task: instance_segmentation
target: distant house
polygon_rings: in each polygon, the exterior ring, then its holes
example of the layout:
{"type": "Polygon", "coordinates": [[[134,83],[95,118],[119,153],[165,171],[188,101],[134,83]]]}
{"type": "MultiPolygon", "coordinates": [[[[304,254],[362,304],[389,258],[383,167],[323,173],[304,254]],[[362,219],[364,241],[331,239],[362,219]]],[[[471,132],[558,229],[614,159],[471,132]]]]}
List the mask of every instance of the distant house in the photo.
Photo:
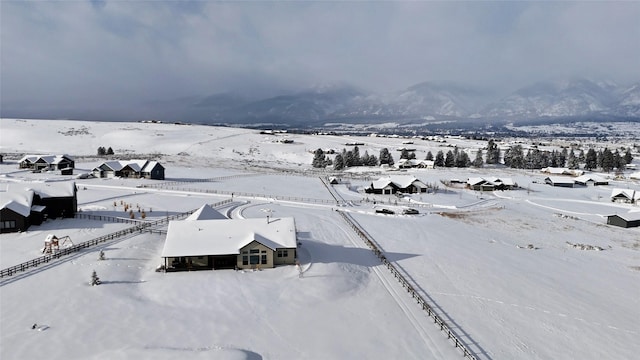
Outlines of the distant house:
{"type": "Polygon", "coordinates": [[[10,232],[25,231],[30,225],[40,225],[45,218],[74,217],[77,210],[77,190],[74,182],[56,182],[54,183],[33,183],[9,184],[6,191],[0,193],[0,232],[10,232]]]}
{"type": "Polygon", "coordinates": [[[280,265],[290,265],[296,263],[297,253],[297,239],[294,219],[289,217],[268,219],[261,218],[247,219],[225,219],[182,221],[171,221],[168,228],[167,235],[161,256],[164,260],[165,268],[169,271],[192,270],[270,268],[280,265]]]}
{"type": "Polygon", "coordinates": [[[392,176],[390,177],[381,178],[371,183],[369,187],[365,188],[365,193],[382,194],[394,194],[398,192],[409,193],[422,193],[427,191],[427,185],[416,178],[412,176],[392,176]]]}
{"type": "Polygon", "coordinates": [[[636,180],[640,180],[640,172],[635,172],[629,175],[630,180],[631,179],[636,180]]]}
{"type": "Polygon", "coordinates": [[[111,178],[115,177],[134,178],[142,178],[160,180],[164,180],[165,176],[165,169],[158,161],[142,160],[130,160],[126,161],[110,161],[104,162],[92,170],[94,176],[101,178],[111,178]]]}
{"type": "Polygon", "coordinates": [[[609,215],[607,218],[607,224],[627,228],[640,226],[640,212],[636,212],[634,213],[628,213],[621,215],[609,215]]]}
{"type": "Polygon", "coordinates": [[[399,168],[416,168],[433,169],[434,167],[434,161],[430,160],[407,159],[399,159],[396,165],[399,168]]]}
{"type": "Polygon", "coordinates": [[[510,178],[490,178],[474,177],[467,180],[467,187],[473,190],[480,191],[507,190],[517,188],[517,184],[510,178]]]}
{"type": "Polygon", "coordinates": [[[611,201],[614,202],[623,203],[627,203],[632,204],[635,200],[635,195],[636,191],[632,189],[621,189],[617,188],[619,189],[613,189],[611,195],[611,201]]]}
{"type": "Polygon", "coordinates": [[[605,179],[598,176],[592,175],[583,175],[574,179],[575,184],[581,185],[583,186],[592,185],[596,186],[601,185],[608,185],[608,180],[605,179]]]}
{"type": "Polygon", "coordinates": [[[64,155],[27,155],[19,160],[19,168],[24,169],[28,169],[36,172],[51,171],[59,170],[64,175],[72,175],[75,163],[72,157],[62,154],[64,155]]]}
{"type": "Polygon", "coordinates": [[[544,178],[545,183],[555,187],[570,187],[570,188],[574,187],[575,181],[571,178],[570,178],[559,176],[552,176],[544,178]]]}
{"type": "Polygon", "coordinates": [[[579,176],[584,174],[584,171],[576,169],[561,168],[555,167],[548,167],[541,169],[541,172],[552,175],[562,175],[575,176],[579,176]]]}

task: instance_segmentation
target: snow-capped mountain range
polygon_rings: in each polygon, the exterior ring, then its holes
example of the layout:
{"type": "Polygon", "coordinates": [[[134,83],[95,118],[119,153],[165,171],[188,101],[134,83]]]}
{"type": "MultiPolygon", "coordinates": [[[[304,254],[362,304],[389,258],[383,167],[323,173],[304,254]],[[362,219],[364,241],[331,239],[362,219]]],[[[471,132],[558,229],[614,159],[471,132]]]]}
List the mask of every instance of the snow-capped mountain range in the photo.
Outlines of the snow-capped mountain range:
{"type": "Polygon", "coordinates": [[[370,92],[347,84],[321,85],[301,91],[278,90],[277,95],[259,96],[238,92],[186,97],[142,103],[98,108],[88,108],[82,103],[72,109],[60,108],[39,108],[35,106],[2,106],[0,117],[29,118],[58,118],[130,121],[153,119],[162,121],[210,124],[225,124],[245,126],[258,126],[321,127],[328,123],[362,124],[399,123],[420,123],[432,121],[463,121],[468,124],[476,120],[517,122],[529,120],[561,118],[598,121],[617,120],[627,120],[640,121],[640,82],[624,85],[584,79],[574,79],[550,82],[540,82],[521,88],[510,94],[500,94],[490,90],[452,83],[422,82],[402,90],[383,94],[370,92]]]}
{"type": "Polygon", "coordinates": [[[210,121],[225,123],[263,123],[314,124],[333,121],[350,122],[375,122],[379,120],[462,119],[476,118],[509,120],[513,121],[560,117],[593,117],[640,118],[640,82],[629,86],[622,86],[609,82],[599,82],[583,79],[552,82],[540,82],[520,89],[503,98],[491,92],[455,84],[424,82],[400,91],[383,95],[371,93],[346,85],[321,87],[291,94],[250,101],[226,94],[217,94],[195,105],[202,110],[209,109],[210,121]],[[229,102],[221,100],[230,98],[235,101],[229,102]]]}

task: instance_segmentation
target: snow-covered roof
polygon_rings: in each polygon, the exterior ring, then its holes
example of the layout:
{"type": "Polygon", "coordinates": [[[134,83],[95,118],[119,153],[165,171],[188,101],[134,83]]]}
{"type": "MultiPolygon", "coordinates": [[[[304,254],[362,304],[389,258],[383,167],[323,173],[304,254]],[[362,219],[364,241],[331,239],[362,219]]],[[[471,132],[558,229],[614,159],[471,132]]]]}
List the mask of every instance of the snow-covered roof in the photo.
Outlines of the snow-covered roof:
{"type": "Polygon", "coordinates": [[[630,200],[635,198],[634,197],[635,190],[631,189],[621,189],[617,188],[612,190],[611,197],[617,197],[622,196],[630,200]]]}
{"type": "Polygon", "coordinates": [[[55,155],[51,154],[46,155],[26,155],[22,158],[21,158],[19,162],[29,161],[30,162],[36,162],[41,159],[45,162],[49,164],[59,164],[63,160],[68,160],[72,161],[74,159],[68,155],[64,154],[55,155]]]}
{"type": "Polygon", "coordinates": [[[595,182],[596,183],[604,183],[608,182],[607,180],[599,176],[595,175],[582,175],[576,178],[575,177],[575,182],[584,183],[591,181],[595,182]]]}
{"type": "Polygon", "coordinates": [[[161,166],[158,161],[148,161],[142,168],[141,172],[149,172],[154,169],[157,165],[159,165],[161,166]]]}
{"type": "Polygon", "coordinates": [[[629,175],[630,180],[631,179],[636,179],[640,180],[640,172],[635,172],[629,175]]]}
{"type": "Polygon", "coordinates": [[[0,209],[8,209],[14,212],[26,217],[30,215],[34,192],[31,190],[24,190],[19,191],[12,191],[0,192],[0,209]]]}
{"type": "Polygon", "coordinates": [[[209,220],[187,221],[170,221],[166,239],[161,257],[221,255],[239,254],[240,249],[255,240],[272,249],[281,248],[295,248],[297,244],[295,225],[293,217],[273,218],[268,221],[264,218],[244,219],[209,220]]]}
{"type": "Polygon", "coordinates": [[[390,185],[391,184],[391,180],[388,178],[382,178],[372,182],[372,188],[377,189],[382,189],[390,185]]]}
{"type": "Polygon", "coordinates": [[[416,182],[418,182],[423,185],[418,179],[412,176],[408,175],[394,175],[396,176],[391,176],[390,179],[394,184],[400,188],[407,188],[416,182]]]}
{"type": "Polygon", "coordinates": [[[40,182],[18,183],[7,184],[7,192],[19,193],[28,190],[32,190],[42,198],[67,197],[73,197],[76,192],[75,182],[71,181],[57,181],[53,182],[40,182]]]}
{"type": "Polygon", "coordinates": [[[517,184],[510,178],[500,178],[494,177],[488,178],[476,177],[472,177],[467,180],[467,184],[472,186],[475,185],[479,185],[484,183],[488,183],[495,186],[497,185],[514,186],[517,184]]]}
{"type": "Polygon", "coordinates": [[[205,204],[185,219],[190,221],[199,220],[207,220],[224,219],[228,218],[207,204],[205,204]]]}
{"type": "Polygon", "coordinates": [[[611,216],[617,216],[624,220],[629,221],[636,221],[640,220],[640,212],[629,212],[629,213],[610,215],[611,216]]]}
{"type": "Polygon", "coordinates": [[[102,163],[93,169],[95,170],[99,170],[105,166],[109,168],[114,171],[119,171],[126,167],[130,168],[136,172],[142,172],[144,171],[149,172],[157,165],[160,163],[156,161],[143,160],[139,159],[134,159],[132,160],[119,160],[107,161],[102,163]]]}
{"type": "Polygon", "coordinates": [[[487,181],[484,178],[480,177],[472,177],[467,180],[467,184],[472,185],[476,185],[481,184],[487,181]]]}
{"type": "Polygon", "coordinates": [[[372,182],[372,189],[382,189],[392,184],[397,187],[401,189],[405,189],[412,185],[423,187],[426,187],[426,185],[415,177],[408,175],[397,175],[393,176],[381,178],[372,182]]]}
{"type": "Polygon", "coordinates": [[[550,176],[545,179],[547,179],[553,183],[556,184],[574,184],[574,180],[571,178],[555,176],[550,176]]]}

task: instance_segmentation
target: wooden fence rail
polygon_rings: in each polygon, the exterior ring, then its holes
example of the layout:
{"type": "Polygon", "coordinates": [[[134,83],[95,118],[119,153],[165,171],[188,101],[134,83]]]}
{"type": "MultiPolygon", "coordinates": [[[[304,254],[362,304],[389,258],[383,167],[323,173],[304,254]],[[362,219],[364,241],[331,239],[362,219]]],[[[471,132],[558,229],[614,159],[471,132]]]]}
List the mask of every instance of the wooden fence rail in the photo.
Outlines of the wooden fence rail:
{"type": "MultiPolygon", "coordinates": [[[[54,253],[41,256],[11,267],[0,270],[0,278],[11,276],[17,273],[39,265],[48,263],[53,260],[79,251],[83,249],[91,247],[104,242],[137,232],[142,232],[156,226],[166,224],[170,221],[180,219],[190,215],[197,210],[191,210],[183,213],[176,214],[152,221],[138,221],[136,225],[128,228],[105,235],[65,248],[59,250],[54,253]]],[[[213,207],[219,207],[231,203],[232,199],[228,199],[211,205],[213,207]]]]}
{"type": "Polygon", "coordinates": [[[454,346],[462,351],[464,358],[472,360],[477,360],[476,357],[458,337],[445,322],[426,301],[413,287],[391,262],[387,260],[379,245],[361,228],[351,216],[342,211],[337,211],[356,233],[374,253],[400,283],[403,287],[421,307],[441,330],[448,336],[446,337],[453,342],[454,346]]]}

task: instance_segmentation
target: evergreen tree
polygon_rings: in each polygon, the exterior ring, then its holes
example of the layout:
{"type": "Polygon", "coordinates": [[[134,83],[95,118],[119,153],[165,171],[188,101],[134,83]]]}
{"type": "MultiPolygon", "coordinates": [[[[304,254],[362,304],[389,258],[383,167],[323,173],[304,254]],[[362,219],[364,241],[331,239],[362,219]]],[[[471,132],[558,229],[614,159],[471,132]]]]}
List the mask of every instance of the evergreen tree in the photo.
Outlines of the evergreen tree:
{"type": "Polygon", "coordinates": [[[425,161],[426,160],[433,161],[434,159],[434,157],[431,151],[428,151],[426,155],[425,161]]]}
{"type": "Polygon", "coordinates": [[[515,145],[507,150],[504,155],[504,164],[512,168],[524,168],[525,163],[525,159],[522,147],[521,145],[515,145]]]}
{"type": "Polygon", "coordinates": [[[633,160],[633,156],[632,156],[630,148],[627,148],[623,158],[626,164],[630,164],[633,160]]]}
{"type": "Polygon", "coordinates": [[[318,149],[314,151],[314,157],[312,162],[312,166],[315,168],[324,168],[326,164],[326,157],[323,150],[319,148],[318,149]]]}
{"type": "Polygon", "coordinates": [[[403,148],[401,152],[400,159],[409,159],[409,153],[407,149],[405,148],[403,148]]]}
{"type": "Polygon", "coordinates": [[[442,150],[439,150],[436,155],[434,162],[434,167],[444,167],[445,165],[444,152],[443,154],[442,150]]]}
{"type": "Polygon", "coordinates": [[[613,162],[614,166],[618,171],[622,171],[626,168],[626,164],[627,164],[623,156],[621,156],[617,149],[613,155],[613,162]]]}
{"type": "Polygon", "coordinates": [[[494,141],[493,139],[490,139],[488,143],[487,150],[486,163],[489,164],[498,164],[500,160],[500,150],[497,145],[494,141]]]}
{"type": "Polygon", "coordinates": [[[446,167],[453,167],[455,164],[455,157],[452,151],[450,149],[445,156],[444,165],[446,167]]]}
{"type": "Polygon", "coordinates": [[[345,166],[344,163],[344,159],[342,155],[341,154],[337,154],[335,157],[333,165],[334,170],[343,170],[345,166]]]}
{"type": "Polygon", "coordinates": [[[375,155],[369,155],[367,162],[365,165],[370,166],[377,166],[378,164],[378,160],[375,155]]]}
{"type": "Polygon", "coordinates": [[[112,148],[110,146],[107,150],[106,155],[114,155],[114,152],[112,148]]]}
{"type": "Polygon", "coordinates": [[[568,154],[567,163],[567,167],[570,169],[579,169],[579,158],[575,156],[574,150],[572,148],[568,154]]]}
{"type": "Polygon", "coordinates": [[[596,151],[592,148],[590,148],[587,152],[585,156],[585,168],[586,170],[590,170],[594,169],[598,167],[598,157],[596,151]]]}
{"type": "Polygon", "coordinates": [[[380,165],[386,164],[390,166],[394,165],[394,161],[392,156],[389,152],[387,148],[384,148],[380,150],[379,159],[380,165]]]}
{"type": "Polygon", "coordinates": [[[474,161],[472,162],[472,166],[475,167],[479,168],[482,167],[484,162],[482,153],[482,149],[478,149],[478,150],[476,153],[476,155],[474,161]]]}
{"type": "Polygon", "coordinates": [[[416,157],[415,152],[409,152],[408,157],[408,159],[413,160],[411,159],[416,159],[416,157]]]}
{"type": "Polygon", "coordinates": [[[352,151],[352,165],[349,166],[358,166],[362,165],[362,162],[360,157],[359,150],[358,146],[354,146],[353,150],[352,151]]]}
{"type": "Polygon", "coordinates": [[[97,154],[98,156],[102,156],[106,155],[106,149],[104,147],[100,146],[97,151],[97,154]]]}
{"type": "Polygon", "coordinates": [[[91,283],[89,283],[93,286],[100,285],[101,283],[101,282],[95,270],[93,270],[91,277],[91,283]]]}
{"type": "Polygon", "coordinates": [[[601,167],[603,171],[608,172],[612,170],[615,166],[614,156],[612,152],[607,148],[606,148],[600,153],[602,153],[601,158],[601,167]]]}
{"type": "Polygon", "coordinates": [[[467,153],[463,151],[460,151],[457,156],[455,160],[455,166],[459,168],[470,167],[471,163],[470,159],[467,153]]]}

